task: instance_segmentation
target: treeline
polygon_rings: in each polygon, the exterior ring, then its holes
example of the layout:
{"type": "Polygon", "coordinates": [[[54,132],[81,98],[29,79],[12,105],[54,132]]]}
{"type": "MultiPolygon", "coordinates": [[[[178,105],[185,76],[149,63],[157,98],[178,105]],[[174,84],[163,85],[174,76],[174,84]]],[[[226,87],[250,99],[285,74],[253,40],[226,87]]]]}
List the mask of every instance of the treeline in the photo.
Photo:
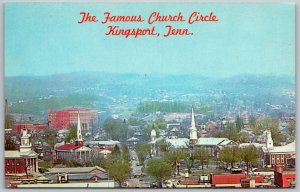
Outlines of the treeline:
{"type": "Polygon", "coordinates": [[[46,114],[48,109],[61,109],[67,107],[73,106],[77,106],[92,107],[92,104],[96,101],[97,97],[96,96],[84,95],[70,95],[65,97],[57,98],[53,97],[48,99],[42,99],[38,100],[26,101],[18,103],[14,103],[10,108],[11,113],[33,114],[46,114]]]}
{"type": "Polygon", "coordinates": [[[149,101],[145,102],[142,102],[138,105],[137,110],[138,113],[151,113],[159,111],[162,112],[190,112],[191,110],[192,105],[193,107],[195,112],[198,113],[203,113],[212,112],[213,108],[212,107],[208,105],[204,105],[198,104],[194,105],[190,103],[177,101],[176,102],[166,101],[168,102],[156,101],[149,101]]]}
{"type": "Polygon", "coordinates": [[[137,110],[138,113],[150,113],[159,111],[162,112],[187,112],[191,106],[186,103],[180,102],[165,102],[155,101],[151,101],[149,102],[142,102],[138,105],[137,110]]]}

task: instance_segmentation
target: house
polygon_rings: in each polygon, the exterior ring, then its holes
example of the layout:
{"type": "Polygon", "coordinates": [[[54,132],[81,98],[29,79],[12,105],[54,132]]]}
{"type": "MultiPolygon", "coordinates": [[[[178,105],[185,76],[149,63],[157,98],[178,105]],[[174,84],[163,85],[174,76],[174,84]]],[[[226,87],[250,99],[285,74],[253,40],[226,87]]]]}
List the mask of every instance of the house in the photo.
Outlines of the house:
{"type": "Polygon", "coordinates": [[[23,132],[22,133],[20,149],[21,150],[5,151],[5,174],[6,176],[11,175],[16,175],[20,176],[29,175],[33,175],[34,173],[38,173],[38,154],[34,151],[32,149],[32,143],[31,145],[29,130],[25,129],[21,131],[23,132]]]}

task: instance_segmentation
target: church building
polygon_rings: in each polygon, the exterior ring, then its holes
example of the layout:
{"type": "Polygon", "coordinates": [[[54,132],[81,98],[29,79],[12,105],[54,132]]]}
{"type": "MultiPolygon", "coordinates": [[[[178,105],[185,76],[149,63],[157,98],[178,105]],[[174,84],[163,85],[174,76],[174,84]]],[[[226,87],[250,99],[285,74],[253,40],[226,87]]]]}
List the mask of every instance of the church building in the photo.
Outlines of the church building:
{"type": "Polygon", "coordinates": [[[18,150],[11,150],[5,151],[5,175],[8,176],[30,176],[38,172],[38,154],[34,151],[32,149],[32,145],[30,139],[31,135],[29,134],[29,130],[23,128],[22,132],[20,149],[18,150]]]}
{"type": "Polygon", "coordinates": [[[271,133],[272,132],[268,130],[266,133],[266,144],[262,149],[264,161],[264,165],[268,167],[274,167],[274,166],[279,164],[283,165],[287,165],[289,160],[290,159],[294,157],[296,152],[296,147],[295,141],[286,145],[282,146],[275,146],[273,145],[273,141],[271,133]]]}
{"type": "Polygon", "coordinates": [[[68,143],[61,146],[55,148],[56,154],[56,159],[57,161],[62,160],[72,160],[82,162],[80,161],[85,161],[89,159],[91,155],[91,148],[87,147],[83,145],[83,141],[81,129],[81,126],[79,114],[78,112],[77,127],[77,138],[75,142],[76,143],[68,143]]]}

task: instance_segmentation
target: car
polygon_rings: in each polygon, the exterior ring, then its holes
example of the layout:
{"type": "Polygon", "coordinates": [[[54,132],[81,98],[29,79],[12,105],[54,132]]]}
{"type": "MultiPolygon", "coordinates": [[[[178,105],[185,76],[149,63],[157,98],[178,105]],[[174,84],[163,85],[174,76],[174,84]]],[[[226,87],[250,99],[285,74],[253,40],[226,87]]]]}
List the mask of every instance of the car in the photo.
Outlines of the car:
{"type": "Polygon", "coordinates": [[[171,180],[167,180],[166,179],[165,184],[167,188],[172,188],[173,186],[173,184],[171,180]]]}
{"type": "Polygon", "coordinates": [[[158,188],[157,182],[153,182],[151,183],[150,184],[150,188],[158,188]]]}

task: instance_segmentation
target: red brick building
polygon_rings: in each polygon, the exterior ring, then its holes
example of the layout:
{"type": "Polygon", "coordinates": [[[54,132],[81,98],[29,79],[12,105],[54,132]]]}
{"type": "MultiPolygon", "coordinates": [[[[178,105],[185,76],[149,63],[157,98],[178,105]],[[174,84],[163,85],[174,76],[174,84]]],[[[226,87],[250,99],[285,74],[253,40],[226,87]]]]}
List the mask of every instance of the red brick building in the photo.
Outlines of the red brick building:
{"type": "Polygon", "coordinates": [[[96,126],[98,117],[97,116],[98,114],[96,110],[94,110],[83,108],[66,108],[66,109],[55,111],[49,110],[48,112],[48,116],[49,128],[52,128],[60,130],[63,129],[68,129],[72,125],[76,125],[77,121],[77,117],[78,113],[79,113],[81,121],[81,126],[83,131],[85,130],[89,130],[91,126],[96,126]]]}
{"type": "Polygon", "coordinates": [[[273,146],[273,140],[270,131],[267,131],[267,141],[266,146],[262,147],[262,151],[263,155],[262,156],[264,160],[264,164],[268,167],[273,167],[278,164],[281,164],[286,166],[288,164],[288,160],[295,156],[296,151],[295,142],[293,142],[283,146],[273,146]]]}
{"type": "Polygon", "coordinates": [[[285,170],[283,169],[283,165],[277,164],[279,165],[275,165],[274,176],[274,184],[282,188],[288,188],[292,186],[295,186],[296,182],[296,175],[295,170],[285,170]]]}
{"type": "Polygon", "coordinates": [[[30,132],[34,132],[44,130],[48,128],[48,124],[46,123],[44,124],[14,124],[12,127],[12,132],[17,133],[21,133],[22,129],[26,129],[32,131],[30,132]]]}
{"type": "Polygon", "coordinates": [[[13,176],[18,175],[20,176],[25,175],[31,175],[34,173],[38,172],[38,154],[31,149],[32,147],[30,140],[30,136],[29,131],[25,129],[22,133],[20,150],[6,151],[5,152],[5,174],[6,176],[13,175],[13,176]]]}

